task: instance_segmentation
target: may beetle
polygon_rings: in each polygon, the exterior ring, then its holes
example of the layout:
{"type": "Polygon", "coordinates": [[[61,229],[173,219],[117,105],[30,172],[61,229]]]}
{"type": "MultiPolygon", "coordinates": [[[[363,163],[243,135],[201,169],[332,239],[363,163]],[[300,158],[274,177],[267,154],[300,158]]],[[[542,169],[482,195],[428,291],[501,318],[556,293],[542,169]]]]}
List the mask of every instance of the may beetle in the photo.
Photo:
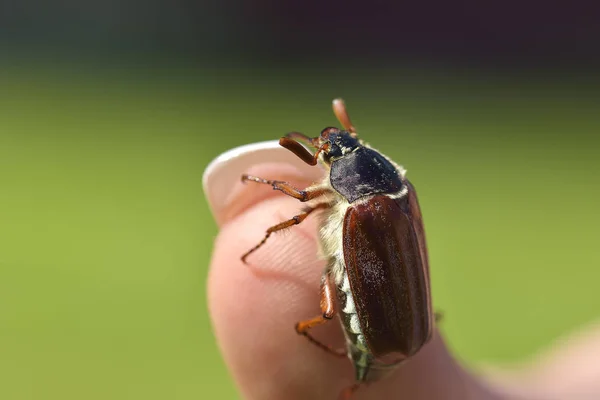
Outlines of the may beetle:
{"type": "Polygon", "coordinates": [[[428,258],[422,217],[415,190],[405,176],[406,170],[359,139],[340,98],[333,101],[333,111],[345,130],[332,127],[325,128],[318,137],[312,138],[297,132],[288,133],[280,139],[280,144],[311,166],[320,162],[328,170],[325,179],[303,190],[298,189],[285,182],[243,175],[242,180],[266,184],[307,204],[302,213],[269,229],[261,242],[241,257],[244,262],[249,255],[263,245],[271,234],[300,223],[314,211],[321,210],[320,237],[321,255],[327,262],[322,278],[320,294],[321,316],[297,323],[296,330],[322,349],[339,356],[347,356],[353,361],[356,383],[342,391],[341,398],[348,398],[360,385],[379,380],[395,367],[417,353],[431,338],[435,319],[431,300],[428,258]],[[331,320],[338,313],[348,342],[346,350],[338,351],[318,341],[309,333],[310,329],[331,320]],[[300,142],[316,149],[313,155],[300,142]]]}

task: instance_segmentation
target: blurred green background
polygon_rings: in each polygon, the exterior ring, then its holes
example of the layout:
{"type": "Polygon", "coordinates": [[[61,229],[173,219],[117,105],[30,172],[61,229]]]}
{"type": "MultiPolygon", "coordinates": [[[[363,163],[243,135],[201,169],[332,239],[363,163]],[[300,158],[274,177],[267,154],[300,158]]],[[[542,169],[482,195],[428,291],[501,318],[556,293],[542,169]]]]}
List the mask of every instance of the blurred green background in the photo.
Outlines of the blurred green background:
{"type": "MultiPolygon", "coordinates": [[[[237,399],[236,391],[219,354],[207,314],[205,284],[212,243],[217,231],[202,192],[201,173],[211,159],[233,146],[275,138],[292,129],[316,135],[322,128],[336,123],[329,107],[332,97],[345,97],[353,120],[364,139],[406,167],[410,178],[417,187],[425,218],[431,257],[434,302],[445,315],[442,329],[454,352],[472,366],[482,362],[502,365],[525,360],[551,345],[555,339],[600,317],[599,280],[600,170],[600,83],[581,60],[566,65],[524,64],[499,69],[494,61],[474,67],[472,62],[447,64],[445,54],[423,63],[417,54],[409,61],[366,57],[359,62],[321,62],[317,51],[302,65],[266,57],[218,64],[218,52],[200,49],[211,61],[181,51],[176,58],[154,48],[140,57],[119,51],[90,56],[96,45],[79,47],[75,42],[57,52],[43,46],[45,39],[27,36],[19,41],[5,39],[11,55],[0,64],[0,399],[237,399]]],[[[356,46],[367,54],[373,48],[356,46]]]]}

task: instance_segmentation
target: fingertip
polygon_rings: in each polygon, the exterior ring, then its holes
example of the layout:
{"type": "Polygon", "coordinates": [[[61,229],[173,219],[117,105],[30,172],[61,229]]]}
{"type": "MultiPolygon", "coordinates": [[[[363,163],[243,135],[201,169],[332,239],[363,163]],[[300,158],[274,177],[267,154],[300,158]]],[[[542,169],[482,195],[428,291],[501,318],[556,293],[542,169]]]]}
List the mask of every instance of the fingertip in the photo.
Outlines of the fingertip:
{"type": "Polygon", "coordinates": [[[242,176],[249,174],[261,175],[262,171],[277,172],[277,179],[292,178],[306,180],[310,182],[321,179],[323,171],[319,168],[309,166],[280,145],[276,140],[243,145],[229,150],[218,156],[205,168],[202,179],[204,192],[210,209],[218,225],[222,225],[239,213],[245,208],[258,202],[264,195],[264,190],[247,190],[251,185],[244,185],[242,176]]]}

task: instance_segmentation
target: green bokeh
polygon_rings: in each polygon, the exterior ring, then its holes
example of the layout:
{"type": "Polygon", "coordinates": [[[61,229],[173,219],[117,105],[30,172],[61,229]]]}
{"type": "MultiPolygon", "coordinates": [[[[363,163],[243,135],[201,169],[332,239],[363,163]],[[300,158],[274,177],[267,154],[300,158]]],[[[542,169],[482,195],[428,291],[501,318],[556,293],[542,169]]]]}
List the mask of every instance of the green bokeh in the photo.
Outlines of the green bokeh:
{"type": "Polygon", "coordinates": [[[5,68],[0,75],[0,399],[193,399],[236,398],[236,391],[217,350],[206,309],[205,284],[212,241],[217,231],[202,194],[202,170],[211,159],[228,148],[254,141],[273,139],[291,129],[313,134],[335,123],[328,104],[334,96],[346,97],[352,117],[364,138],[405,166],[419,193],[428,233],[436,307],[445,312],[443,330],[453,350],[469,363],[519,361],[550,345],[555,338],[599,316],[600,253],[599,249],[600,152],[598,90],[584,81],[453,75],[432,71],[397,70],[330,72],[177,68],[114,70],[83,70],[60,68],[5,68]]]}

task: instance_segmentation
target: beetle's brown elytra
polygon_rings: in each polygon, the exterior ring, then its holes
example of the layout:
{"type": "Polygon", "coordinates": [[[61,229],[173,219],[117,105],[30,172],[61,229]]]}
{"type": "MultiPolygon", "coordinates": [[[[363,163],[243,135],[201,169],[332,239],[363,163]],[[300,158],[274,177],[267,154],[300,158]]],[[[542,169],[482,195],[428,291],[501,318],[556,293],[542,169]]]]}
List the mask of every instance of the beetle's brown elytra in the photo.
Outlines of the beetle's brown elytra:
{"type": "Polygon", "coordinates": [[[328,262],[322,276],[320,296],[321,315],[297,324],[296,331],[324,350],[337,356],[347,356],[353,361],[356,383],[341,391],[340,398],[347,399],[362,385],[378,380],[386,375],[398,365],[416,354],[431,338],[435,319],[431,301],[428,256],[422,217],[414,186],[405,178],[406,170],[362,141],[358,136],[341,98],[333,102],[333,110],[344,130],[332,127],[325,128],[318,137],[312,138],[297,132],[291,132],[280,139],[280,144],[309,165],[322,164],[328,172],[323,180],[302,190],[293,187],[288,183],[244,175],[241,180],[271,185],[275,189],[306,203],[302,212],[290,219],[270,228],[261,242],[241,257],[244,263],[249,255],[261,247],[272,233],[299,224],[314,211],[320,211],[319,254],[328,262]],[[316,340],[310,333],[310,329],[333,319],[336,315],[336,303],[346,340],[346,351],[340,351],[316,340]],[[313,154],[301,143],[316,149],[313,154]]]}

